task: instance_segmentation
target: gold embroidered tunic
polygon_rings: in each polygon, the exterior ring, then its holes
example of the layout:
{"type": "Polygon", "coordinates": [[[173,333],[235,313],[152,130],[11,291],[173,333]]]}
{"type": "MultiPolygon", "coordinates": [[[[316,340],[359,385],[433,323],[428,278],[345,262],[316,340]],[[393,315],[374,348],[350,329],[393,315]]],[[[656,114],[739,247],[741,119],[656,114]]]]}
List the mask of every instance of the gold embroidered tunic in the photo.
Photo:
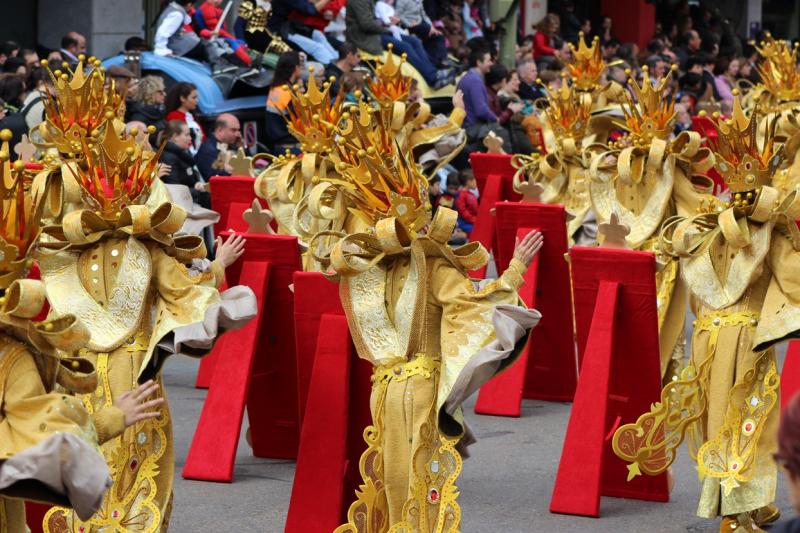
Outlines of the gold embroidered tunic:
{"type": "MultiPolygon", "coordinates": [[[[358,354],[375,365],[371,401],[373,424],[365,432],[368,448],[359,462],[364,482],[348,512],[348,522],[336,532],[458,532],[461,518],[455,482],[461,470],[461,457],[455,446],[469,444],[473,439],[466,430],[459,403],[501,367],[508,365],[538,318],[538,313],[520,310],[517,292],[526,266],[514,259],[502,277],[477,288],[467,276],[460,260],[445,244],[456,218],[448,223],[435,220],[429,235],[416,238],[404,250],[395,249],[390,259],[341,278],[341,296],[358,354]],[[496,336],[504,339],[504,345],[490,355],[484,348],[495,339],[497,322],[507,319],[518,326],[513,335],[508,322],[504,322],[496,336]],[[527,315],[514,323],[514,308],[527,315]],[[499,319],[495,313],[508,313],[499,319]]],[[[470,244],[470,250],[479,255],[483,249],[470,244]]],[[[438,213],[453,212],[443,208],[438,213]]]]}

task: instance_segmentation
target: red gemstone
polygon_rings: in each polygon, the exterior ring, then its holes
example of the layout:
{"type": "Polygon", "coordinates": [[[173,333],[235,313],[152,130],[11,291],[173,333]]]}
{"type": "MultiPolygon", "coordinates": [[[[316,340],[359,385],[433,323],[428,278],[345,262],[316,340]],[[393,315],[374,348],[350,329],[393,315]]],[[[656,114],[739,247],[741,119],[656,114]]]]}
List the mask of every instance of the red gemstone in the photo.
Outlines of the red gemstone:
{"type": "Polygon", "coordinates": [[[430,493],[430,497],[431,501],[438,501],[439,497],[439,494],[437,490],[435,489],[431,489],[430,493]]]}
{"type": "Polygon", "coordinates": [[[136,470],[136,469],[138,466],[138,462],[136,459],[132,459],[129,465],[131,470],[136,470]]]}

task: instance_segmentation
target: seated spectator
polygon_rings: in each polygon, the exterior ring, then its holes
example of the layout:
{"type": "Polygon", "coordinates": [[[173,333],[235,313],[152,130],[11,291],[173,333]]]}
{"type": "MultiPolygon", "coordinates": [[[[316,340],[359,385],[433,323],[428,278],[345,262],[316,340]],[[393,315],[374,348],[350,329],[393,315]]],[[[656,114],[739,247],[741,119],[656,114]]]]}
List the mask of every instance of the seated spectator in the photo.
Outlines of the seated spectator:
{"type": "Polygon", "coordinates": [[[653,84],[657,84],[658,80],[664,76],[665,76],[668,68],[667,64],[663,57],[659,55],[651,55],[645,60],[645,64],[648,68],[648,72],[653,84]]]}
{"type": "Polygon", "coordinates": [[[211,135],[205,140],[195,156],[195,160],[201,175],[206,181],[210,181],[211,177],[217,175],[223,176],[230,175],[232,170],[229,164],[220,158],[220,152],[234,152],[241,143],[241,130],[239,120],[233,114],[224,113],[219,115],[215,121],[211,135]]]}
{"type": "Polygon", "coordinates": [[[156,20],[156,31],[154,41],[154,53],[163,56],[170,56],[185,57],[201,61],[208,61],[208,56],[200,36],[193,30],[191,14],[194,8],[194,0],[176,0],[172,1],[162,0],[162,9],[156,20]]]}
{"type": "Polygon", "coordinates": [[[151,47],[148,44],[143,38],[136,36],[132,36],[125,41],[123,50],[126,52],[146,52],[151,51],[151,47]]]}
{"type": "Polygon", "coordinates": [[[375,2],[375,16],[389,31],[395,39],[402,40],[403,36],[411,35],[407,30],[399,25],[399,20],[396,15],[396,12],[393,6],[395,0],[379,0],[375,2]]]}
{"type": "Polygon", "coordinates": [[[471,233],[478,214],[478,198],[475,192],[477,192],[477,182],[471,170],[464,170],[458,175],[460,185],[458,194],[455,200],[455,207],[458,214],[458,226],[468,237],[471,233]]]}
{"type": "Polygon", "coordinates": [[[286,149],[297,149],[297,140],[289,133],[285,118],[288,113],[288,109],[291,102],[291,93],[289,88],[301,79],[300,54],[295,51],[283,53],[279,58],[270,87],[266,105],[265,123],[266,137],[270,143],[268,147],[273,154],[283,154],[286,149]]]}
{"type": "Polygon", "coordinates": [[[231,47],[235,56],[243,65],[248,67],[252,66],[252,59],[249,54],[248,48],[245,42],[238,40],[235,36],[228,32],[225,23],[216,28],[223,14],[222,0],[205,0],[195,12],[194,20],[197,27],[199,28],[201,37],[209,39],[221,38],[231,47]]]}
{"type": "Polygon", "coordinates": [[[32,69],[32,68],[40,65],[40,59],[36,51],[31,49],[24,49],[20,52],[19,56],[23,58],[28,69],[32,69]]]}
{"type": "Polygon", "coordinates": [[[139,121],[143,123],[147,126],[154,126],[158,132],[164,128],[165,105],[166,92],[163,79],[159,76],[153,75],[142,77],[132,101],[127,105],[126,112],[126,121],[139,121]]]}
{"type": "Polygon", "coordinates": [[[187,124],[190,130],[192,138],[192,145],[189,149],[191,153],[196,154],[205,138],[205,134],[201,126],[195,119],[192,113],[196,110],[198,102],[198,94],[196,86],[190,83],[181,82],[174,85],[166,95],[165,100],[166,121],[178,120],[187,124]]]}
{"type": "Polygon", "coordinates": [[[344,74],[341,79],[341,89],[344,94],[343,102],[350,104],[356,104],[361,100],[360,95],[363,95],[366,84],[365,73],[358,71],[351,71],[344,74]]]}
{"type": "Polygon", "coordinates": [[[476,4],[476,0],[465,0],[462,5],[461,17],[463,22],[463,32],[467,41],[476,38],[481,38],[484,36],[483,29],[483,22],[477,5],[476,4]]]}
{"type": "Polygon", "coordinates": [[[10,42],[0,42],[0,66],[4,65],[8,58],[12,56],[13,52],[13,48],[10,42]]]}
{"type": "Polygon", "coordinates": [[[297,20],[314,29],[327,33],[327,29],[331,22],[335,20],[345,6],[347,0],[330,0],[320,9],[318,9],[315,15],[304,14],[299,10],[292,11],[289,15],[289,20],[297,20]]]}
{"type": "Polygon", "coordinates": [[[392,44],[394,54],[406,54],[409,63],[416,68],[427,83],[435,89],[440,88],[454,81],[454,69],[446,69],[438,70],[430,61],[420,40],[413,36],[402,36],[402,39],[396,39],[375,16],[375,0],[349,0],[346,9],[347,28],[346,32],[347,40],[351,42],[367,53],[377,56],[381,55],[388,44],[392,44]]]}
{"type": "Polygon", "coordinates": [[[23,102],[20,113],[24,118],[29,131],[44,121],[45,117],[45,104],[44,100],[53,90],[52,80],[46,68],[42,67],[35,67],[31,71],[27,79],[28,94],[23,102]]]}
{"type": "Polygon", "coordinates": [[[737,87],[736,80],[739,73],[739,60],[734,58],[721,57],[717,59],[714,70],[714,79],[716,88],[721,100],[731,102],[733,101],[733,89],[737,87]]]}
{"type": "Polygon", "coordinates": [[[482,140],[492,131],[503,139],[506,147],[511,145],[508,133],[499,125],[497,116],[490,107],[488,91],[484,79],[485,75],[489,72],[493,64],[490,52],[485,49],[476,47],[470,54],[469,64],[471,68],[459,81],[457,89],[463,92],[464,104],[466,115],[463,125],[467,134],[467,152],[484,150],[482,140]]]}
{"type": "Polygon", "coordinates": [[[61,65],[64,60],[64,58],[59,50],[51,50],[47,55],[47,59],[50,64],[57,65],[61,65]]]}
{"type": "MultiPolygon", "coordinates": [[[[23,115],[20,113],[21,107],[26,95],[24,78],[16,74],[0,74],[0,99],[3,103],[3,107],[5,114],[0,123],[0,129],[9,129],[12,133],[12,139],[9,145],[13,146],[21,140],[22,136],[29,132],[23,115]]],[[[12,155],[13,159],[17,155],[12,155]]]]}
{"type": "Polygon", "coordinates": [[[538,76],[538,70],[535,62],[531,60],[524,60],[517,65],[517,70],[519,78],[519,97],[524,100],[534,101],[545,96],[543,91],[537,82],[538,76]]]}
{"type": "Polygon", "coordinates": [[[118,65],[113,65],[107,69],[107,80],[113,81],[116,92],[126,98],[126,100],[135,95],[139,80],[133,72],[124,66],[118,65]]]}
{"type": "Polygon", "coordinates": [[[422,0],[397,0],[395,8],[397,17],[402,25],[423,42],[429,58],[437,68],[447,68],[453,66],[448,58],[444,35],[434,25],[424,8],[422,0]]]}
{"type": "Polygon", "coordinates": [[[681,46],[677,49],[676,54],[681,70],[688,72],[689,70],[687,63],[690,57],[694,56],[700,53],[702,41],[698,32],[694,30],[688,30],[683,34],[681,46]]]}
{"type": "Polygon", "coordinates": [[[78,63],[79,61],[78,55],[86,54],[87,48],[86,38],[82,35],[76,32],[68,32],[61,40],[61,46],[60,53],[64,61],[66,61],[73,70],[78,63]]]}
{"type": "Polygon", "coordinates": [[[272,0],[271,5],[271,14],[268,20],[268,29],[275,34],[280,36],[287,42],[295,45],[322,64],[326,65],[336,60],[338,56],[336,49],[329,42],[322,31],[309,25],[299,18],[292,18],[291,15],[319,16],[325,9],[330,0],[318,0],[314,2],[307,0],[272,0]]]}
{"type": "Polygon", "coordinates": [[[601,43],[601,52],[603,57],[606,62],[610,62],[618,57],[618,53],[622,44],[618,39],[614,38],[601,43]]]}
{"type": "Polygon", "coordinates": [[[335,97],[339,91],[340,78],[345,74],[350,72],[360,64],[361,60],[360,52],[356,46],[349,42],[343,42],[339,49],[339,59],[326,66],[324,74],[328,80],[334,77],[330,91],[331,96],[335,97]]]}
{"type": "Polygon", "coordinates": [[[558,15],[551,13],[543,18],[536,26],[536,33],[534,36],[534,58],[537,64],[538,70],[553,69],[557,70],[561,68],[560,63],[563,51],[557,45],[556,38],[558,34],[560,23],[558,15]]]}
{"type": "Polygon", "coordinates": [[[512,115],[521,111],[524,106],[519,102],[502,102],[498,93],[506,84],[509,78],[509,73],[505,66],[499,63],[493,65],[485,76],[489,106],[492,111],[497,117],[497,121],[503,126],[507,126],[512,115]]]}
{"type": "Polygon", "coordinates": [[[206,208],[210,208],[210,195],[205,189],[205,182],[202,177],[197,171],[194,159],[188,149],[192,141],[188,126],[184,122],[176,121],[168,121],[160,136],[160,144],[166,141],[159,161],[169,166],[170,170],[169,174],[162,176],[162,182],[169,184],[175,184],[188,186],[194,203],[206,208]]]}

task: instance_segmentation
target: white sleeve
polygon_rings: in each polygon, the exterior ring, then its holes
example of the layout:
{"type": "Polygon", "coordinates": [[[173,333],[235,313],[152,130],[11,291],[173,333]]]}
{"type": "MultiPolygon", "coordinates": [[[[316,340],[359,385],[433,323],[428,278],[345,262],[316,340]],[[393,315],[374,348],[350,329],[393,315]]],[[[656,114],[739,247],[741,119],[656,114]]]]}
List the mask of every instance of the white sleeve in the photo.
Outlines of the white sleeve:
{"type": "Polygon", "coordinates": [[[184,18],[180,12],[172,12],[164,18],[161,24],[157,29],[154,41],[154,52],[158,55],[169,55],[172,53],[168,46],[168,39],[172,36],[179,30],[184,21],[184,18]]]}

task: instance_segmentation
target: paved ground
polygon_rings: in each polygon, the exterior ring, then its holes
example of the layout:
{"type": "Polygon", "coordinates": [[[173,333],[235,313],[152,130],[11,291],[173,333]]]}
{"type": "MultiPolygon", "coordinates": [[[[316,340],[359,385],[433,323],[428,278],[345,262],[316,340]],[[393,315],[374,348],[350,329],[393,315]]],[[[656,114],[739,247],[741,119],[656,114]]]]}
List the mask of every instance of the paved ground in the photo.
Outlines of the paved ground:
{"type": "MultiPolygon", "coordinates": [[[[674,532],[710,533],[717,531],[717,522],[697,518],[694,513],[699,486],[693,464],[684,452],[674,466],[676,485],[671,502],[664,504],[607,498],[602,500],[600,520],[549,514],[548,507],[570,408],[570,404],[525,401],[521,419],[475,416],[469,409],[470,421],[479,439],[465,465],[460,484],[464,533],[581,532],[655,533],[674,532]]],[[[238,453],[234,484],[220,484],[176,479],[174,509],[170,530],[177,533],[192,531],[281,532],[286,516],[294,470],[293,462],[266,460],[252,457],[243,438],[238,453]]],[[[177,356],[168,362],[165,375],[175,425],[177,472],[179,477],[206,392],[192,388],[198,362],[177,356]]],[[[779,486],[779,504],[785,513],[791,513],[782,479],[779,486]]]]}

